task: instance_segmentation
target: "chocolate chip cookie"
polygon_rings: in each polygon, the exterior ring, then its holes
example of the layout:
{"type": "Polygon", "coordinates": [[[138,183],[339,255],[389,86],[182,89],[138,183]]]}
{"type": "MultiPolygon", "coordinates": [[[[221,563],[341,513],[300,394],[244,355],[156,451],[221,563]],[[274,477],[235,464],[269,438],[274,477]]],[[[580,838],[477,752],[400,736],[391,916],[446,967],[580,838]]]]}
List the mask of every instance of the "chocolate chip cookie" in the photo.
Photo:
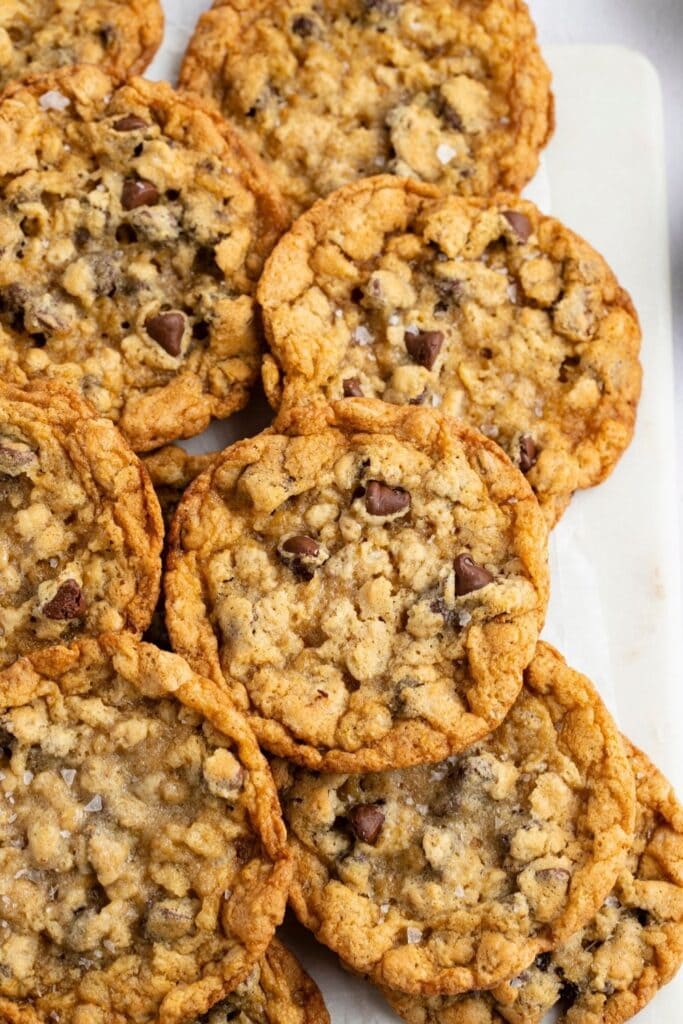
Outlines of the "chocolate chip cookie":
{"type": "Polygon", "coordinates": [[[73,392],[56,383],[34,382],[28,390],[0,383],[0,667],[6,667],[21,656],[43,646],[68,642],[77,635],[126,630],[140,635],[149,625],[159,592],[163,527],[159,506],[145,469],[110,421],[96,414],[90,405],[73,392]]]}
{"type": "Polygon", "coordinates": [[[634,778],[619,733],[591,684],[545,644],[540,643],[520,696],[503,724],[491,736],[440,764],[361,776],[317,775],[279,761],[275,769],[295,864],[290,900],[300,920],[353,969],[388,987],[415,994],[456,993],[493,986],[528,967],[535,957],[563,943],[595,914],[613,885],[634,837],[634,778]]]}
{"type": "Polygon", "coordinates": [[[229,447],[191,486],[180,503],[171,531],[165,583],[167,624],[173,646],[201,673],[226,684],[265,748],[316,770],[364,771],[438,760],[474,741],[499,723],[516,698],[544,617],[548,592],[545,525],[530,487],[494,443],[435,411],[393,407],[375,400],[338,403],[323,416],[292,425],[292,433],[272,430],[229,447]]]}
{"type": "Polygon", "coordinates": [[[575,490],[597,484],[607,476],[632,438],[641,377],[639,361],[640,329],[633,305],[602,258],[585,242],[555,219],[542,215],[532,204],[507,194],[488,199],[440,197],[432,187],[384,176],[349,185],[304,215],[278,245],[268,263],[258,291],[273,355],[264,366],[264,382],[272,403],[280,403],[283,376],[286,403],[303,402],[317,392],[329,398],[356,395],[375,396],[396,404],[428,404],[461,418],[497,441],[527,476],[551,524],[559,518],[575,490]]]}
{"type": "Polygon", "coordinates": [[[0,827],[3,851],[0,872],[0,1018],[13,1024],[162,1021],[181,1024],[203,1013],[240,983],[265,951],[284,912],[292,868],[272,776],[245,721],[214,684],[195,675],[182,659],[121,634],[31,654],[0,675],[1,775],[0,827]]]}
{"type": "Polygon", "coordinates": [[[7,89],[0,104],[0,372],[21,382],[47,376],[72,385],[118,425],[136,450],[150,450],[168,441],[201,432],[213,416],[225,417],[244,405],[260,367],[260,337],[254,317],[253,291],[264,259],[285,224],[283,205],[266,171],[223,120],[195,99],[178,95],[167,84],[134,79],[120,86],[96,68],[83,66],[55,72],[7,89]]]}
{"type": "Polygon", "coordinates": [[[640,1011],[673,976],[683,961],[683,811],[667,781],[644,754],[625,741],[635,776],[637,797],[635,839],[626,864],[594,920],[554,953],[542,953],[528,970],[492,992],[456,997],[415,998],[385,991],[393,1008],[411,1024],[540,1024],[551,1007],[561,1004],[560,1024],[622,1024],[640,1011]]]}
{"type": "Polygon", "coordinates": [[[201,16],[185,57],[180,79],[183,86],[210,97],[241,128],[250,144],[268,160],[294,215],[318,198],[358,178],[383,172],[423,180],[462,194],[486,195],[502,187],[518,190],[535,174],[539,153],[554,127],[550,75],[538,49],[535,30],[526,5],[520,0],[288,0],[273,5],[269,0],[215,0],[212,9],[201,16]]]}
{"type": "Polygon", "coordinates": [[[94,64],[121,78],[142,72],[151,61],[161,41],[163,32],[163,13],[158,0],[8,0],[3,0],[0,10],[0,88],[17,79],[63,66],[84,63],[94,64]]]}
{"type": "Polygon", "coordinates": [[[193,1024],[225,1024],[237,1020],[239,1024],[330,1024],[329,1014],[317,985],[303,969],[293,954],[275,938],[262,959],[243,983],[229,996],[215,1006],[204,1016],[193,1024]]]}

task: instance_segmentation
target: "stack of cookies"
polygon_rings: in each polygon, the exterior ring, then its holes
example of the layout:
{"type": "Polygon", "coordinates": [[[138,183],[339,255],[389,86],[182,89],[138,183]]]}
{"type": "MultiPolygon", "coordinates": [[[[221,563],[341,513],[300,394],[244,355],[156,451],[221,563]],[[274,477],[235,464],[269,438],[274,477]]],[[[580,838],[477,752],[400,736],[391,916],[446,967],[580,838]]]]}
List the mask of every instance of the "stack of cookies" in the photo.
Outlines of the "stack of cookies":
{"type": "Polygon", "coordinates": [[[549,595],[547,537],[577,490],[601,483],[631,441],[640,387],[640,329],[632,301],[591,245],[520,196],[554,127],[550,80],[523,0],[216,0],[189,40],[178,89],[139,78],[161,41],[163,17],[157,0],[73,0],[41,8],[15,0],[0,11],[0,895],[0,1020],[14,1024],[330,1024],[321,993],[276,935],[288,901],[304,926],[382,993],[407,1024],[539,1024],[554,1006],[565,1024],[621,1024],[639,1011],[683,962],[683,811],[662,775],[618,730],[593,685],[541,638],[549,595]],[[220,452],[191,456],[175,443],[246,409],[260,380],[274,417],[271,427],[220,452]]]}

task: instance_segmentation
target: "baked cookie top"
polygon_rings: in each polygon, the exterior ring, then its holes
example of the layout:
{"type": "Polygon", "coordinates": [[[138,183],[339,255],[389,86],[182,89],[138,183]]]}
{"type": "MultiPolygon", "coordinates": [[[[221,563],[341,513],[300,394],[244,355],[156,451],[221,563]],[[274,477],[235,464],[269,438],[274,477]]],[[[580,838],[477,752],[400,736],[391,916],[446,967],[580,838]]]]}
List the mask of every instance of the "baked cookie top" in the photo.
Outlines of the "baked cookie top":
{"type": "Polygon", "coordinates": [[[550,74],[539,52],[534,25],[522,0],[289,0],[274,5],[268,0],[215,0],[212,9],[201,16],[185,57],[180,78],[181,84],[213,99],[227,116],[238,124],[253,147],[268,160],[294,215],[318,198],[358,178],[384,172],[423,180],[462,194],[486,195],[500,188],[521,189],[536,171],[539,152],[554,128],[550,74]]]}
{"type": "Polygon", "coordinates": [[[0,675],[2,743],[0,904],[0,1016],[11,1024],[158,1021],[182,1024],[205,1011],[239,983],[265,951],[284,912],[291,871],[283,823],[270,771],[246,722],[214,684],[195,675],[182,659],[123,635],[109,635],[72,646],[52,648],[23,659],[0,675]]]}
{"type": "Polygon", "coordinates": [[[589,245],[555,219],[543,216],[533,204],[503,193],[491,199],[440,197],[430,186],[383,176],[349,185],[304,215],[281,241],[268,262],[258,292],[273,357],[264,366],[264,382],[272,404],[280,404],[282,376],[286,403],[305,401],[316,392],[333,399],[348,395],[376,396],[394,404],[425,403],[461,418],[496,440],[527,475],[551,524],[559,518],[574,490],[599,483],[611,470],[632,437],[641,376],[639,361],[640,329],[633,305],[602,258],[589,245]]]}
{"type": "Polygon", "coordinates": [[[558,653],[541,642],[525,678],[525,686],[506,720],[491,736],[440,764],[361,776],[314,774],[279,761],[275,770],[295,865],[290,901],[303,924],[354,969],[391,988],[419,994],[455,993],[493,986],[529,966],[536,956],[562,943],[593,916],[612,887],[634,837],[634,779],[616,727],[589,681],[568,667],[558,653]]]}
{"type": "Polygon", "coordinates": [[[94,64],[121,78],[144,71],[156,52],[163,34],[163,14],[159,0],[35,0],[3,0],[0,10],[0,89],[13,80],[59,67],[81,63],[94,64]]]}
{"type": "Polygon", "coordinates": [[[77,635],[126,630],[140,635],[149,625],[159,592],[163,527],[159,506],[145,468],[109,420],[97,415],[91,406],[75,393],[55,383],[35,381],[28,390],[0,383],[0,667],[5,667],[23,655],[44,646],[70,642],[77,635]]]}
{"type": "Polygon", "coordinates": [[[235,1021],[239,1024],[330,1024],[330,1018],[319,989],[313,980],[304,970],[293,954],[275,938],[265,954],[245,981],[224,1000],[217,1004],[195,1024],[227,1024],[235,1021]]]}
{"type": "Polygon", "coordinates": [[[495,444],[435,411],[393,407],[370,399],[337,403],[324,423],[321,416],[270,430],[229,447],[184,494],[172,526],[165,579],[166,619],[173,647],[201,672],[226,684],[265,748],[316,770],[365,771],[440,760],[497,726],[517,696],[544,617],[548,593],[545,525],[530,488],[495,444]]]}
{"type": "Polygon", "coordinates": [[[560,1024],[621,1024],[637,1014],[674,975],[683,961],[683,811],[668,782],[641,751],[624,741],[636,779],[636,822],[634,843],[615,886],[592,921],[554,953],[542,953],[530,968],[493,992],[472,994],[461,997],[434,997],[423,999],[385,992],[393,1008],[411,1024],[541,1024],[551,1007],[561,1004],[560,1024]]]}
{"type": "Polygon", "coordinates": [[[166,84],[134,79],[120,87],[95,67],[65,69],[7,89],[0,104],[0,371],[22,381],[46,376],[68,382],[117,424],[137,451],[203,431],[212,416],[225,417],[244,405],[260,365],[260,341],[254,318],[253,291],[265,257],[285,224],[282,203],[266,171],[226,123],[197,100],[179,95],[166,84]]]}

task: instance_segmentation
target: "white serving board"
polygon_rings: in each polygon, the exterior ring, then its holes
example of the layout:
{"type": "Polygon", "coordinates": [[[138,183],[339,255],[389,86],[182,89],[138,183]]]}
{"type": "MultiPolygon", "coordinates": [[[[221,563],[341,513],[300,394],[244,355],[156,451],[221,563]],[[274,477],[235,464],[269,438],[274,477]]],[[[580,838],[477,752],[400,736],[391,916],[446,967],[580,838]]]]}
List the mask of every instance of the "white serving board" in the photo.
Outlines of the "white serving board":
{"type": "MultiPolygon", "coordinates": [[[[657,73],[640,54],[614,47],[554,47],[545,54],[553,70],[557,105],[557,131],[528,195],[589,240],[603,253],[635,300],[642,321],[644,385],[635,440],[609,480],[599,488],[577,495],[551,539],[552,598],[544,637],[560,648],[571,664],[592,677],[625,732],[655,760],[683,794],[683,640],[675,476],[672,325],[662,102],[657,73]]],[[[322,988],[334,1024],[390,1024],[398,1020],[369,985],[342,971],[333,955],[313,941],[296,923],[288,921],[285,936],[322,988]]],[[[166,0],[167,28],[165,44],[147,74],[174,81],[188,35],[208,0],[166,0]]],[[[187,443],[192,451],[212,450],[261,428],[270,418],[263,402],[187,443]]],[[[681,1024],[683,974],[637,1017],[640,1024],[681,1024]]]]}

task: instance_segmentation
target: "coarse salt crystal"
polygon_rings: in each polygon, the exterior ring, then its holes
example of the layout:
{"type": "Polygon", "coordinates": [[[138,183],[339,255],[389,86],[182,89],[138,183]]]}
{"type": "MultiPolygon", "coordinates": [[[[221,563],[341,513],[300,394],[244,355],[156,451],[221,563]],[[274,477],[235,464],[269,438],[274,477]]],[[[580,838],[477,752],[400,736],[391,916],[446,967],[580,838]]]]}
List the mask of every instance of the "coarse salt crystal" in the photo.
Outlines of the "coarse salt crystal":
{"type": "Polygon", "coordinates": [[[400,318],[398,313],[392,313],[388,318],[387,323],[391,326],[397,326],[400,322],[400,318]]]}
{"type": "Polygon", "coordinates": [[[364,325],[360,325],[354,329],[352,337],[354,342],[361,345],[368,345],[373,342],[374,338],[370,331],[364,325]]]}
{"type": "Polygon", "coordinates": [[[103,804],[102,797],[97,793],[85,807],[85,811],[90,813],[94,812],[98,812],[102,810],[103,804]]]}
{"type": "Polygon", "coordinates": [[[448,144],[442,143],[437,147],[436,152],[437,158],[442,165],[448,164],[456,154],[456,150],[448,144]]]}
{"type": "Polygon", "coordinates": [[[115,952],[116,948],[115,944],[111,941],[106,938],[103,942],[103,946],[107,951],[112,953],[115,952]]]}
{"type": "Polygon", "coordinates": [[[76,775],[76,769],[63,769],[59,772],[62,778],[68,786],[72,785],[75,779],[76,775]]]}
{"type": "Polygon", "coordinates": [[[23,774],[23,781],[24,785],[28,785],[34,780],[34,775],[31,771],[27,770],[23,774]]]}
{"type": "Polygon", "coordinates": [[[461,886],[454,886],[454,895],[458,898],[464,898],[465,894],[465,889],[461,886]]]}
{"type": "Polygon", "coordinates": [[[423,934],[421,930],[417,928],[409,927],[406,930],[406,939],[408,944],[416,944],[420,942],[423,934]]]}
{"type": "Polygon", "coordinates": [[[44,110],[64,110],[69,106],[71,101],[59,91],[55,90],[50,90],[40,96],[39,101],[39,106],[44,110]]]}
{"type": "Polygon", "coordinates": [[[59,835],[63,838],[68,838],[71,836],[71,832],[67,830],[60,830],[59,835]]]}
{"type": "Polygon", "coordinates": [[[343,316],[343,310],[339,308],[338,308],[334,310],[334,315],[337,320],[343,316]]]}
{"type": "Polygon", "coordinates": [[[458,613],[458,622],[461,627],[465,627],[472,621],[472,616],[470,612],[466,610],[463,610],[458,613]]]}
{"type": "Polygon", "coordinates": [[[515,989],[519,989],[523,987],[525,981],[521,977],[517,977],[512,979],[509,983],[510,988],[515,989]]]}

